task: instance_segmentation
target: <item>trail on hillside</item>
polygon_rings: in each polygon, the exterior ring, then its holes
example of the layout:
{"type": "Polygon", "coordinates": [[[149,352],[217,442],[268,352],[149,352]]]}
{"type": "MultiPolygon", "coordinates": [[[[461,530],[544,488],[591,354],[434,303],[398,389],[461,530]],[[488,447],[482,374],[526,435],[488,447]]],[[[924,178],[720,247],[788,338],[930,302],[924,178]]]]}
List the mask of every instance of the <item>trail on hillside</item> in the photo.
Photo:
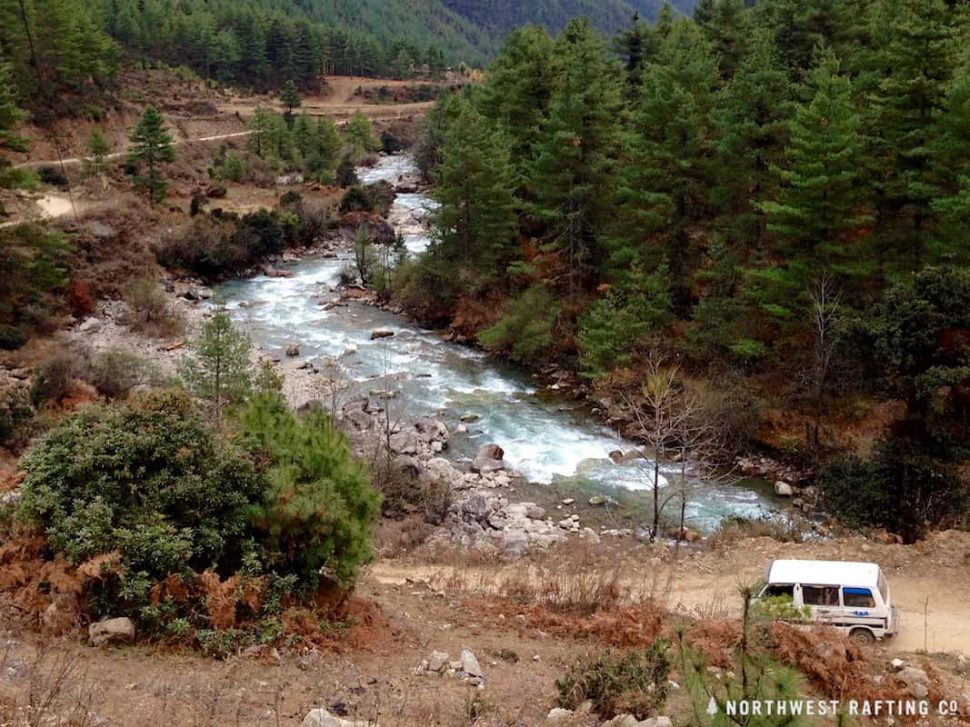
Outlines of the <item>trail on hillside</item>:
{"type": "MultiPolygon", "coordinates": [[[[722,551],[701,551],[671,562],[653,562],[629,553],[605,561],[599,568],[616,569],[627,597],[632,601],[648,597],[661,601],[672,611],[700,617],[737,617],[739,610],[738,586],[759,580],[765,566],[774,558],[794,558],[869,561],[881,563],[890,586],[892,599],[900,613],[900,633],[879,643],[888,652],[947,652],[970,655],[970,585],[961,560],[970,542],[970,534],[945,532],[913,546],[869,544],[861,538],[814,543],[778,543],[763,537],[741,542],[722,551]]],[[[527,561],[498,565],[435,565],[382,560],[369,569],[368,578],[380,584],[399,584],[420,579],[481,593],[497,593],[504,582],[519,579],[534,566],[527,561]]],[[[550,554],[542,567],[550,568],[558,556],[550,554]]],[[[583,571],[565,577],[583,578],[583,571]]]]}
{"type": "MultiPolygon", "coordinates": [[[[178,146],[196,143],[204,143],[248,136],[254,132],[248,131],[226,133],[185,139],[177,139],[173,140],[173,146],[178,146]]],[[[35,160],[14,165],[18,168],[24,169],[45,166],[74,165],[83,163],[84,157],[71,157],[63,159],[35,160]]],[[[105,155],[104,160],[118,160],[126,157],[131,149],[126,149],[105,155]]]]}

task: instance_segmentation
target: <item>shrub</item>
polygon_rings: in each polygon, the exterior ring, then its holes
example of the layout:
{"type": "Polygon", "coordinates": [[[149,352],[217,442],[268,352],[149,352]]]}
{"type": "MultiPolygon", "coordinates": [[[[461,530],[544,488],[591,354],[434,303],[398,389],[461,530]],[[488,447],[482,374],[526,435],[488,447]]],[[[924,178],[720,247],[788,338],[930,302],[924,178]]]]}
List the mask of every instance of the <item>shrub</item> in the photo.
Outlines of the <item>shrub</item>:
{"type": "Polygon", "coordinates": [[[126,292],[126,299],[134,314],[133,327],[141,331],[164,336],[177,334],[181,330],[182,324],[180,316],[171,309],[167,297],[159,284],[151,278],[144,277],[131,282],[126,292]]]}
{"type": "Polygon", "coordinates": [[[361,211],[364,212],[369,212],[373,211],[373,202],[364,190],[358,186],[352,186],[347,191],[341,200],[339,207],[340,212],[344,213],[361,211]]]}
{"type": "Polygon", "coordinates": [[[164,378],[156,366],[142,357],[124,350],[108,350],[96,353],[86,362],[81,376],[96,388],[100,394],[110,399],[124,399],[135,386],[146,384],[163,384],[164,378]]]}
{"type": "Polygon", "coordinates": [[[12,379],[8,379],[4,381],[0,380],[0,444],[4,444],[10,441],[33,416],[35,412],[31,403],[28,388],[12,379]]]}
{"type": "Polygon", "coordinates": [[[66,187],[70,184],[63,172],[56,168],[48,165],[49,166],[43,166],[38,169],[38,177],[42,183],[59,187],[66,187]]]}
{"type": "Polygon", "coordinates": [[[31,399],[34,405],[38,406],[46,402],[58,402],[66,396],[70,389],[74,374],[74,361],[66,352],[55,355],[46,361],[39,369],[34,379],[31,391],[31,399]]]}
{"type": "Polygon", "coordinates": [[[371,528],[379,515],[380,499],[363,464],[352,457],[344,435],[337,431],[328,415],[316,408],[300,420],[288,408],[281,394],[270,390],[256,395],[241,416],[243,441],[250,450],[268,463],[266,492],[252,519],[267,554],[267,565],[280,574],[295,574],[303,586],[311,589],[320,585],[320,578],[344,586],[352,585],[360,566],[371,558],[371,528]]]}
{"type": "Polygon", "coordinates": [[[335,180],[338,186],[345,188],[358,185],[359,181],[353,161],[348,157],[344,157],[337,166],[335,180]]]}
{"type": "Polygon", "coordinates": [[[911,542],[921,537],[929,522],[941,528],[956,525],[965,512],[970,498],[967,482],[960,477],[956,465],[937,454],[932,445],[921,444],[898,437],[884,439],[877,447],[872,458],[867,460],[852,456],[842,458],[826,466],[819,476],[819,484],[824,503],[845,524],[857,526],[883,527],[911,542]]]}
{"type": "Polygon", "coordinates": [[[659,639],[646,650],[633,650],[625,652],[606,651],[591,657],[580,657],[570,667],[567,673],[556,682],[559,707],[575,709],[589,699],[599,717],[608,719],[622,713],[629,713],[641,720],[656,714],[666,701],[671,664],[668,655],[668,643],[659,639]]]}
{"type": "Polygon", "coordinates": [[[234,153],[229,153],[226,158],[223,167],[223,173],[225,178],[237,183],[243,182],[246,177],[246,165],[244,161],[234,153]]]}
{"type": "Polygon", "coordinates": [[[146,585],[188,568],[202,570],[213,565],[229,570],[239,564],[250,508],[258,499],[263,487],[251,460],[221,440],[199,416],[188,397],[177,390],[148,393],[120,406],[94,405],[68,417],[21,459],[25,475],[20,517],[45,531],[52,549],[64,553],[75,564],[103,553],[119,550],[126,591],[135,602],[126,603],[131,610],[145,605],[146,585]]]}
{"type": "Polygon", "coordinates": [[[4,324],[0,324],[0,350],[15,350],[25,345],[27,341],[27,337],[23,330],[16,326],[4,324]]]}
{"type": "Polygon", "coordinates": [[[509,301],[501,318],[492,326],[479,333],[479,340],[485,348],[493,350],[507,350],[512,359],[524,362],[533,361],[540,357],[541,353],[547,351],[552,341],[552,332],[560,311],[548,290],[544,286],[538,285],[530,288],[516,298],[509,301]]]}

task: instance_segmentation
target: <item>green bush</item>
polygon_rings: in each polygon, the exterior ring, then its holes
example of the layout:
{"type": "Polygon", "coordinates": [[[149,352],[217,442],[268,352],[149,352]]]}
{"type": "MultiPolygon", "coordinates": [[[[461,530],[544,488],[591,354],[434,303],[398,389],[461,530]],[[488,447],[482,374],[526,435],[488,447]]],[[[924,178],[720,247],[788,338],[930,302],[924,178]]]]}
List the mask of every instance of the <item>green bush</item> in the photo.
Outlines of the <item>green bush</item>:
{"type": "Polygon", "coordinates": [[[30,400],[29,392],[26,386],[22,386],[8,380],[4,386],[0,386],[0,444],[4,444],[13,439],[15,434],[23,434],[23,426],[33,418],[35,412],[30,400]]]}
{"type": "Polygon", "coordinates": [[[96,353],[85,363],[82,377],[96,388],[100,394],[110,399],[124,399],[135,386],[146,384],[151,385],[162,385],[164,378],[156,366],[148,360],[127,351],[113,349],[96,353]]]}
{"type": "Polygon", "coordinates": [[[591,657],[583,656],[576,659],[565,675],[556,682],[559,707],[575,709],[588,700],[593,704],[594,710],[601,718],[609,719],[619,714],[628,713],[641,720],[657,714],[666,701],[671,664],[666,640],[658,640],[645,650],[632,650],[624,652],[605,651],[591,657]]]}
{"type": "Polygon", "coordinates": [[[527,362],[538,359],[542,353],[547,351],[552,341],[552,332],[559,314],[559,309],[548,290],[542,285],[531,287],[519,296],[509,301],[501,318],[492,326],[482,331],[478,336],[482,345],[491,350],[507,350],[511,358],[518,361],[527,362]]]}
{"type": "Polygon", "coordinates": [[[819,475],[819,485],[825,506],[844,523],[853,526],[885,528],[911,542],[922,536],[928,524],[943,528],[958,525],[970,504],[970,491],[967,483],[960,475],[956,464],[941,456],[930,442],[921,444],[900,437],[884,439],[877,447],[871,459],[863,459],[853,456],[844,457],[826,466],[819,475]]]}
{"type": "Polygon", "coordinates": [[[249,524],[249,509],[259,498],[263,485],[251,460],[224,442],[200,418],[186,394],[171,390],[149,393],[121,406],[91,406],[65,419],[21,460],[27,474],[22,487],[21,517],[45,531],[52,549],[64,553],[75,563],[112,550],[121,550],[121,565],[128,579],[140,574],[143,579],[159,580],[188,568],[202,570],[213,566],[227,571],[237,566],[249,524]]]}
{"type": "Polygon", "coordinates": [[[223,173],[225,178],[237,183],[243,182],[246,177],[247,170],[245,162],[234,153],[229,153],[226,158],[223,167],[223,173]]]}
{"type": "Polygon", "coordinates": [[[27,337],[23,330],[16,326],[0,324],[0,350],[15,350],[25,345],[27,341],[27,337]]]}
{"type": "Polygon", "coordinates": [[[353,458],[345,438],[335,427],[324,411],[316,408],[300,420],[291,412],[279,392],[265,391],[254,397],[241,417],[244,443],[259,457],[269,463],[266,473],[267,486],[262,501],[254,511],[253,523],[267,554],[267,567],[280,574],[295,574],[303,585],[313,589],[322,579],[344,586],[351,585],[360,566],[371,558],[371,528],[379,515],[380,499],[363,464],[353,458]]]}
{"type": "Polygon", "coordinates": [[[31,400],[34,405],[38,406],[46,402],[58,402],[68,393],[74,376],[74,362],[70,355],[62,352],[51,357],[40,367],[35,376],[31,389],[31,400]]]}

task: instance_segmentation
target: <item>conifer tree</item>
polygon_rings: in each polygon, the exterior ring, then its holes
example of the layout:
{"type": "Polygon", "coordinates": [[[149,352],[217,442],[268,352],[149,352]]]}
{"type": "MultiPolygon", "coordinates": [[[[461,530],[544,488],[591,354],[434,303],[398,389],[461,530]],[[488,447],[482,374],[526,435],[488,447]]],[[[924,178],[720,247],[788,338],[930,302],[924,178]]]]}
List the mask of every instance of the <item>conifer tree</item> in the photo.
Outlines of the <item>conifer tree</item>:
{"type": "Polygon", "coordinates": [[[111,151],[111,144],[100,129],[94,128],[91,133],[88,140],[88,154],[84,161],[85,172],[91,176],[98,176],[102,174],[104,170],[104,163],[106,158],[111,151]]]}
{"type": "Polygon", "coordinates": [[[875,153],[878,158],[878,202],[881,223],[902,211],[910,222],[910,231],[899,240],[913,270],[921,265],[924,257],[927,231],[933,216],[932,201],[936,195],[938,171],[932,162],[932,149],[939,119],[945,102],[947,86],[956,66],[956,31],[953,24],[960,13],[950,8],[944,0],[899,0],[894,4],[885,44],[876,59],[883,76],[871,102],[876,115],[876,138],[875,153]]]}
{"type": "Polygon", "coordinates": [[[814,94],[809,101],[798,105],[789,126],[789,143],[785,150],[783,166],[777,170],[782,184],[778,200],[765,202],[762,206],[768,218],[768,230],[779,240],[778,251],[785,266],[767,271],[760,277],[766,288],[763,309],[781,318],[790,318],[807,291],[810,283],[823,274],[841,276],[844,280],[867,272],[864,258],[852,246],[852,234],[870,222],[865,206],[866,194],[859,177],[863,146],[860,115],[853,109],[850,80],[840,73],[839,61],[832,52],[821,52],[808,80],[814,94]]]}
{"type": "Polygon", "coordinates": [[[670,288],[676,311],[685,314],[690,306],[691,293],[689,277],[695,263],[696,251],[692,243],[691,226],[707,212],[714,125],[713,121],[714,91],[717,78],[716,62],[706,40],[694,24],[683,18],[675,23],[661,44],[656,63],[646,71],[638,105],[634,112],[628,162],[623,171],[617,197],[625,212],[620,219],[613,247],[612,264],[622,269],[639,260],[649,269],[666,262],[671,280],[670,288]]]}
{"type": "MultiPolygon", "coordinates": [[[[17,107],[17,96],[10,78],[11,72],[9,64],[0,64],[0,150],[23,151],[26,147],[26,141],[13,130],[16,124],[26,118],[26,114],[17,107]]],[[[17,183],[19,176],[11,168],[10,162],[5,157],[0,157],[0,188],[11,186],[17,183]]],[[[4,208],[0,206],[0,214],[4,208]]]]}
{"type": "Polygon", "coordinates": [[[859,163],[862,150],[861,120],[852,103],[850,80],[840,73],[840,63],[832,52],[822,53],[808,80],[814,94],[809,102],[798,105],[789,126],[790,141],[785,150],[783,167],[777,170],[784,185],[778,202],[766,202],[764,208],[769,218],[769,230],[795,245],[800,254],[824,261],[836,262],[841,257],[841,239],[846,232],[858,229],[869,220],[863,213],[864,192],[859,184],[859,163]]]}
{"type": "Polygon", "coordinates": [[[302,102],[298,88],[293,80],[290,79],[285,82],[280,91],[279,96],[280,101],[285,110],[284,117],[288,125],[292,127],[294,118],[293,114],[294,110],[300,107],[302,102]]]}
{"type": "Polygon", "coordinates": [[[204,323],[199,337],[194,346],[194,356],[186,359],[180,372],[191,394],[208,402],[215,417],[220,417],[227,407],[241,402],[249,394],[252,384],[252,375],[250,357],[251,343],[249,337],[235,329],[226,310],[222,308],[204,323]]]}
{"type": "Polygon", "coordinates": [[[793,87],[777,53],[773,39],[766,29],[758,29],[734,76],[719,95],[717,115],[718,131],[717,150],[721,159],[717,186],[714,194],[718,208],[724,210],[729,239],[754,247],[755,252],[764,248],[765,224],[762,204],[776,197],[777,177],[771,169],[780,165],[787,135],[787,123],[792,111],[793,87]]]}
{"type": "Polygon", "coordinates": [[[269,150],[269,146],[267,138],[271,131],[273,124],[273,115],[271,111],[261,106],[257,106],[249,122],[248,127],[251,132],[250,139],[250,147],[260,158],[264,158],[269,150]]]}
{"type": "Polygon", "coordinates": [[[604,41],[590,26],[587,19],[572,20],[555,43],[562,62],[561,79],[552,96],[549,115],[542,127],[542,137],[536,147],[537,156],[528,181],[536,196],[533,212],[548,225],[555,246],[563,258],[570,290],[597,282],[598,271],[603,261],[602,237],[611,212],[610,194],[615,178],[615,160],[620,143],[622,101],[621,96],[621,71],[617,62],[608,57],[604,41]]]}
{"type": "Polygon", "coordinates": [[[553,56],[553,43],[545,29],[533,25],[513,30],[505,39],[500,55],[490,67],[486,80],[479,92],[478,105],[484,115],[503,124],[512,145],[512,158],[519,174],[525,174],[527,166],[534,155],[535,146],[539,138],[541,123],[548,109],[557,74],[553,56]]]}
{"type": "Polygon", "coordinates": [[[478,286],[500,277],[514,248],[517,221],[514,206],[514,178],[506,139],[503,135],[491,129],[488,123],[470,103],[462,99],[460,110],[447,129],[442,150],[442,160],[436,171],[434,196],[439,205],[433,216],[436,240],[432,252],[432,262],[457,271],[457,275],[447,276],[454,282],[478,286]]]}
{"type": "Polygon", "coordinates": [[[351,145],[353,149],[353,156],[354,160],[359,160],[365,156],[367,152],[372,150],[376,147],[376,142],[370,121],[367,116],[358,110],[353,115],[347,125],[345,131],[347,140],[351,145]]]}
{"type": "Polygon", "coordinates": [[[149,106],[145,111],[130,138],[132,145],[129,152],[129,161],[135,165],[147,167],[147,174],[136,177],[137,184],[145,190],[152,205],[163,200],[167,186],[161,176],[160,164],[174,161],[175,155],[172,143],[172,138],[166,129],[164,119],[154,106],[149,106]]]}

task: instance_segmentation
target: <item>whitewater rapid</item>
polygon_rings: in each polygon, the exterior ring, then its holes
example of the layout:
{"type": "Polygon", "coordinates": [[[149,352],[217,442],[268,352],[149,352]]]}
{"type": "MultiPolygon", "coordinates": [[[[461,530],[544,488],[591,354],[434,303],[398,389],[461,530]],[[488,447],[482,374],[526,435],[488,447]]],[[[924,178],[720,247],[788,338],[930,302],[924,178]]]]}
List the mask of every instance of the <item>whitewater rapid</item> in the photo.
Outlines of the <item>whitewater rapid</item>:
{"type": "MultiPolygon", "coordinates": [[[[463,416],[467,433],[454,436],[447,455],[457,459],[470,456],[481,443],[495,442],[504,449],[506,462],[533,482],[554,484],[566,490],[634,498],[651,487],[644,467],[635,463],[616,464],[608,457],[611,450],[631,451],[636,445],[619,437],[588,412],[584,406],[538,385],[527,373],[484,354],[475,348],[450,342],[435,332],[423,330],[406,319],[375,307],[352,302],[328,308],[320,304],[336,300],[339,271],[348,265],[348,257],[328,258],[310,256],[300,261],[281,266],[293,274],[288,278],[262,276],[225,283],[219,291],[233,317],[265,351],[282,354],[288,345],[298,343],[302,358],[319,363],[328,357],[338,362],[350,377],[359,382],[380,378],[377,388],[395,387],[400,393],[391,403],[399,417],[434,416],[456,431],[463,416]],[[385,327],[395,332],[393,337],[371,340],[372,330],[385,327]]],[[[778,505],[763,487],[701,482],[693,486],[686,518],[693,528],[709,531],[727,516],[760,517],[776,512],[778,505]]],[[[398,195],[391,221],[407,216],[414,223],[403,229],[410,254],[420,254],[430,243],[427,230],[419,224],[435,204],[421,193],[398,195]]],[[[375,167],[358,171],[364,184],[384,179],[392,182],[415,171],[408,156],[383,157],[375,167]]],[[[663,467],[664,486],[678,470],[663,467]]]]}

